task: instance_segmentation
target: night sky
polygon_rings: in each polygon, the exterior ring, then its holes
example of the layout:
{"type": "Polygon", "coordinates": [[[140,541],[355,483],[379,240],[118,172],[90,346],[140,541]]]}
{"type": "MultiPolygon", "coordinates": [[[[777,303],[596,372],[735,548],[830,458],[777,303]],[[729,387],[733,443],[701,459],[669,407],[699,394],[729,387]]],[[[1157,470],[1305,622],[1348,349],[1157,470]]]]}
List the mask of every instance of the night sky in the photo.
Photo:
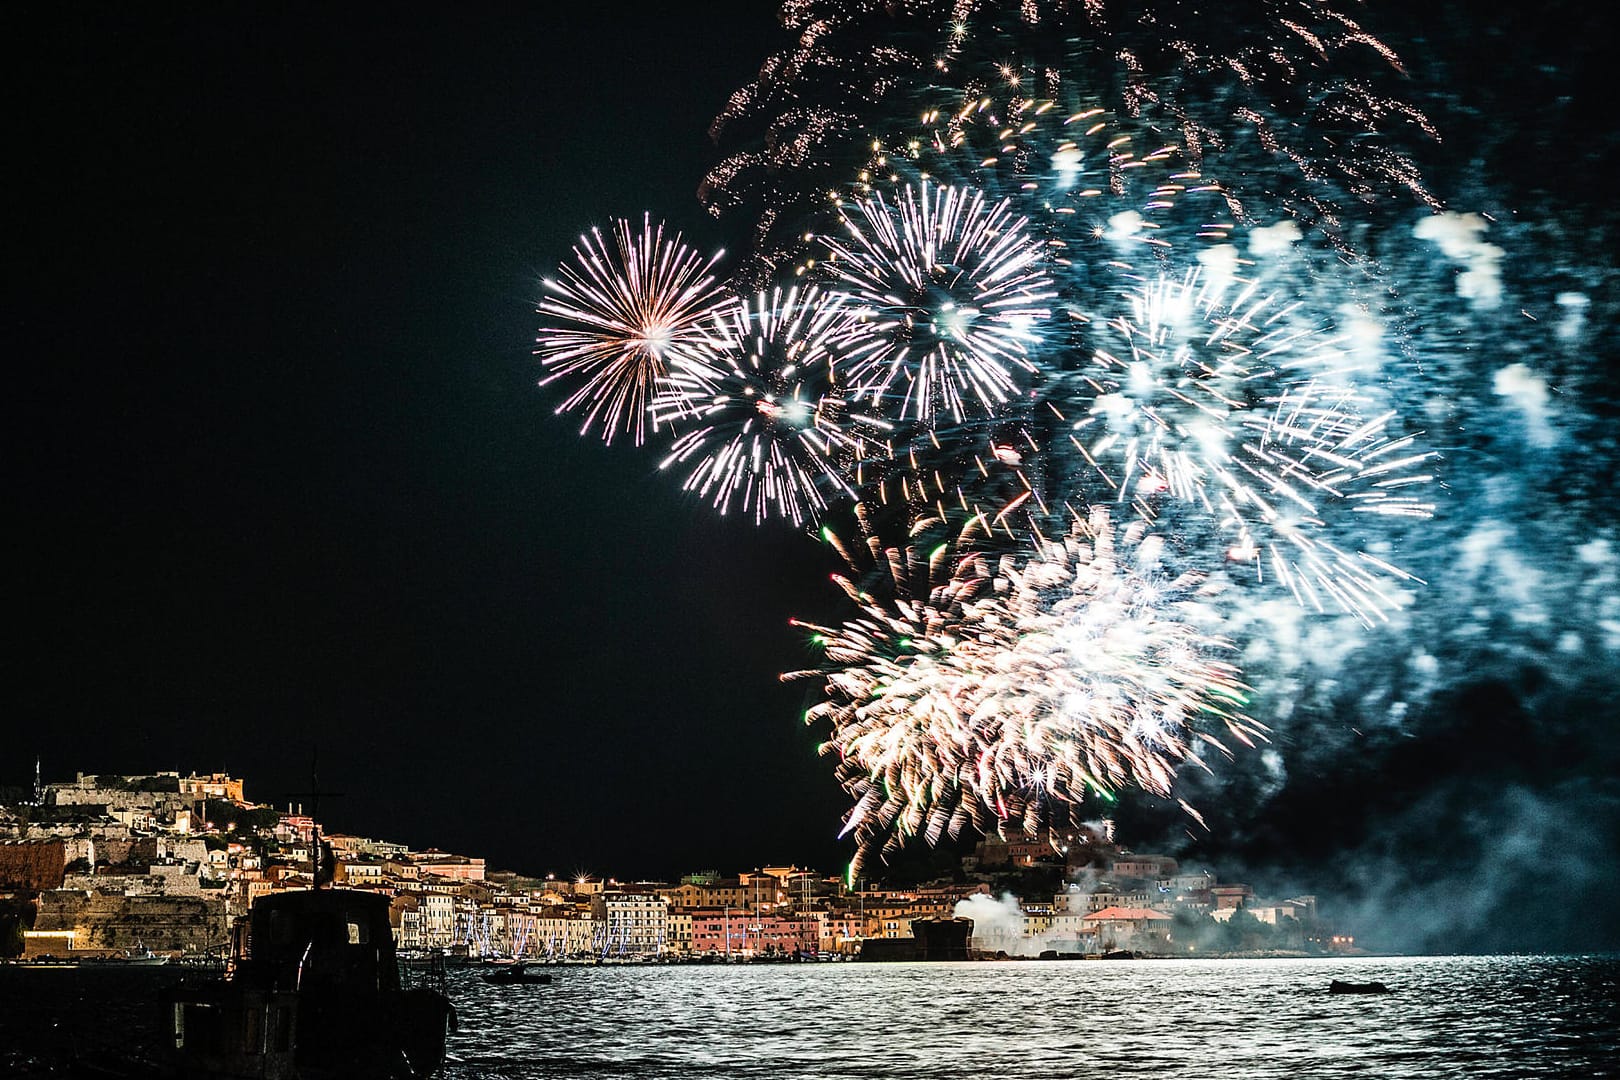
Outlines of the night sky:
{"type": "MultiPolygon", "coordinates": [[[[8,37],[10,260],[16,282],[7,305],[7,599],[13,627],[0,784],[30,784],[36,754],[49,781],[82,772],[225,771],[247,778],[249,798],[284,803],[309,787],[314,754],[332,828],[474,854],[525,873],[656,875],[794,861],[838,872],[851,853],[835,836],[846,800],[800,717],[811,689],[775,676],[814,661],[788,617],[836,618],[825,553],[792,529],[721,519],[656,469],[659,453],[584,438],[535,382],[538,290],[583,229],[651,211],[703,247],[746,248],[747,222],[710,219],[694,192],[715,157],[708,122],[785,39],[767,2],[628,11],[619,5],[536,6],[497,13],[32,7],[8,37]]],[[[1560,683],[1556,659],[1527,649],[1450,681],[1400,737],[1332,756],[1284,741],[1291,784],[1218,813],[1198,852],[1326,894],[1369,865],[1522,883],[1480,869],[1491,842],[1435,841],[1445,827],[1503,838],[1500,813],[1554,821],[1571,867],[1554,879],[1589,917],[1563,920],[1545,945],[1620,944],[1620,916],[1591,912],[1615,884],[1620,797],[1602,778],[1617,759],[1610,665],[1560,683]]],[[[1614,121],[1598,106],[1603,62],[1590,42],[1613,41],[1614,17],[1563,5],[1466,24],[1456,3],[1402,28],[1397,5],[1366,13],[1416,56],[1414,96],[1459,134],[1428,157],[1442,197],[1510,214],[1554,209],[1592,232],[1590,294],[1612,294],[1614,121]]],[[[1185,841],[1183,821],[1145,807],[1128,842],[1185,841]]],[[[1610,504],[1593,495],[1584,517],[1607,525],[1610,504]]],[[[1615,457],[1585,457],[1570,467],[1608,470],[1615,457]]],[[[1325,724],[1341,740],[1354,723],[1340,714],[1325,724]]],[[[1612,377],[1613,351],[1590,362],[1612,377]]]]}
{"type": "Polygon", "coordinates": [[[716,520],[654,473],[655,459],[581,440],[534,383],[537,281],[589,225],[652,209],[709,246],[726,240],[693,195],[713,151],[704,132],[732,88],[755,73],[771,11],[740,3],[703,19],[630,20],[609,9],[399,18],[383,11],[302,17],[246,9],[166,16],[104,10],[43,18],[12,44],[28,109],[14,116],[14,259],[25,291],[10,304],[13,369],[7,458],[16,508],[8,582],[19,621],[5,782],[30,781],[36,753],[49,780],[81,771],[231,770],[259,800],[307,790],[313,752],[333,826],[488,856],[493,863],[531,871],[633,873],[832,859],[840,796],[797,718],[804,690],[779,686],[775,674],[804,660],[787,615],[825,605],[817,567],[781,557],[801,539],[716,520]]]}

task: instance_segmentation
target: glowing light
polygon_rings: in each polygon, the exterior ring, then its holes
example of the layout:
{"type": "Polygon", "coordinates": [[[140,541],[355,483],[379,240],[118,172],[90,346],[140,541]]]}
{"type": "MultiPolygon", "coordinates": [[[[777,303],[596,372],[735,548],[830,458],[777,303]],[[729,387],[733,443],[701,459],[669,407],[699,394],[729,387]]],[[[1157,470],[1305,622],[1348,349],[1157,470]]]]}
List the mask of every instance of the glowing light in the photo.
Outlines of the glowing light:
{"type": "Polygon", "coordinates": [[[991,205],[980,192],[923,184],[905,189],[893,207],[879,194],[856,201],[854,213],[843,213],[848,239],[824,241],[840,286],[856,309],[841,344],[852,399],[882,406],[897,400],[899,419],[929,423],[941,412],[959,422],[968,411],[993,412],[1018,388],[1012,370],[1035,370],[1028,356],[1032,322],[1048,318],[1054,291],[1041,263],[1043,247],[1005,201],[991,205]]]}
{"type": "Polygon", "coordinates": [[[775,515],[800,525],[826,508],[824,491],[854,494],[840,473],[839,456],[855,453],[860,431],[883,433],[885,422],[846,409],[833,384],[828,342],[846,318],[838,297],[824,297],[817,289],[790,288],[732,301],[713,316],[701,343],[671,369],[652,408],[655,417],[689,417],[690,428],[676,440],[661,467],[687,467],[684,487],[710,500],[724,514],[735,506],[760,521],[775,515]]]}
{"type": "MultiPolygon", "coordinates": [[[[1332,333],[1327,316],[1351,309],[1333,277],[1291,276],[1325,235],[1345,253],[1338,208],[1392,188],[1424,195],[1413,168],[1385,137],[1393,124],[1430,131],[1422,114],[1376,92],[1373,72],[1339,75],[1326,60],[1354,45],[1394,65],[1393,53],[1326,2],[1273,4],[1229,55],[1222,10],[1150,0],[1128,19],[1107,4],[880,4],[893,39],[870,34],[878,7],[820,0],[783,10],[799,36],[716,119],[716,136],[742,118],[770,137],[728,155],[700,193],[714,212],[753,211],[757,245],[744,298],[722,297],[706,262],[650,226],[584,239],[547,298],[539,354],[588,431],[672,430],[663,465],[720,512],[809,526],[851,502],[864,534],[847,548],[829,526],[819,531],[852,569],[837,579],[857,611],[844,623],[805,626],[821,666],[784,677],[819,680],[828,695],[806,717],[831,728],[825,747],[853,804],[844,826],[860,845],[851,878],[871,851],[972,828],[1037,827],[1048,811],[1138,788],[1161,797],[1204,747],[1259,738],[1225,633],[1263,635],[1262,620],[1344,612],[1371,626],[1407,604],[1416,579],[1398,564],[1403,528],[1430,515],[1431,454],[1401,417],[1382,354],[1383,325],[1365,316],[1332,333]],[[877,515],[904,542],[878,540],[877,515]],[[961,533],[938,544],[947,520],[961,533]]],[[[1509,369],[1516,400],[1538,407],[1509,369]]]]}
{"type": "Polygon", "coordinates": [[[1433,507],[1420,494],[1430,480],[1428,453],[1416,448],[1416,435],[1391,433],[1394,412],[1372,410],[1369,399],[1345,380],[1354,372],[1336,338],[1290,322],[1286,306],[1244,288],[1234,295],[1206,288],[1199,273],[1177,279],[1157,278],[1127,295],[1129,310],[1105,324],[1105,342],[1079,380],[1095,392],[1090,408],[1073,422],[1068,439],[1093,472],[1099,496],[1184,532],[1197,517],[1236,537],[1225,557],[1270,574],[1302,605],[1317,610],[1335,607],[1371,623],[1402,604],[1399,584],[1413,579],[1392,564],[1336,546],[1326,518],[1331,510],[1393,518],[1427,518],[1433,507]]]}
{"type": "Polygon", "coordinates": [[[630,432],[638,445],[644,441],[652,401],[672,362],[686,358],[699,339],[701,327],[723,295],[711,272],[719,253],[706,260],[681,243],[679,235],[666,241],[662,224],[653,226],[648,218],[637,233],[624,219],[614,225],[612,248],[596,229],[574,247],[575,263],[560,267],[560,280],[547,279],[544,284],[549,294],[537,308],[549,320],[541,329],[535,350],[550,373],[540,381],[542,386],[561,380],[576,384],[557,410],[585,412],[582,434],[597,424],[609,444],[617,432],[630,432]]]}
{"type": "Polygon", "coordinates": [[[847,579],[838,580],[862,613],[839,627],[814,627],[825,640],[826,667],[783,676],[822,680],[829,698],[806,717],[832,726],[824,751],[839,755],[839,778],[854,801],[843,830],[860,841],[859,861],[878,840],[886,852],[919,835],[931,843],[970,824],[983,830],[1011,821],[1033,834],[1049,800],[1072,803],[1131,784],[1164,796],[1180,763],[1193,758],[1192,736],[1219,747],[1216,728],[1248,744],[1262,732],[1241,710],[1248,691],[1227,659],[1227,644],[1198,628],[1210,618],[1202,578],[1196,574],[1168,575],[1158,567],[1163,543],[1135,521],[1117,535],[1105,511],[1097,511],[1058,540],[1036,540],[1029,556],[993,559],[966,546],[981,520],[970,521],[952,554],[888,550],[878,564],[887,570],[888,599],[879,600],[847,579]]]}

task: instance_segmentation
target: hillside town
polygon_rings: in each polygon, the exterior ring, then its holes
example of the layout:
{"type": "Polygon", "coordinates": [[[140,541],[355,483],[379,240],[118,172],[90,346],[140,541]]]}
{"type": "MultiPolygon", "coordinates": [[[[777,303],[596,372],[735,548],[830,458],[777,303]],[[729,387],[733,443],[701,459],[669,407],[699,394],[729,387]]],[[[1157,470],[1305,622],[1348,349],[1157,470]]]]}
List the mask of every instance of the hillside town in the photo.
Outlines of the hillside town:
{"type": "Polygon", "coordinates": [[[482,857],[327,831],[297,805],[279,808],[249,802],[239,777],[167,772],[132,776],[77,775],[71,782],[35,783],[32,793],[0,807],[0,957],[36,962],[151,957],[195,961],[226,954],[233,922],[262,896],[323,885],[377,891],[390,897],[390,922],[401,956],[616,961],[910,958],[922,923],[970,919],[967,956],[982,957],[1273,955],[1354,951],[1353,938],[1333,933],[1319,916],[1314,895],[1267,900],[1245,884],[1220,881],[1213,869],[1185,867],[1169,856],[1126,851],[1101,827],[1064,839],[986,838],[947,877],[903,886],[829,875],[792,865],[764,866],[732,874],[696,871],[675,881],[562,880],[489,869],[482,857]]]}

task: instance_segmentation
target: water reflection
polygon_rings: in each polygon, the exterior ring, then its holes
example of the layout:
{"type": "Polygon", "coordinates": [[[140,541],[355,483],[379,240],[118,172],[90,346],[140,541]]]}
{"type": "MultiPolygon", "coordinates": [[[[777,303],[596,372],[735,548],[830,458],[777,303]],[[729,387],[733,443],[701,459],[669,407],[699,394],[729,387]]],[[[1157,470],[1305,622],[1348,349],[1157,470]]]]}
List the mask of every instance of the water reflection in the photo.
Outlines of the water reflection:
{"type": "Polygon", "coordinates": [[[482,1077],[738,1077],[916,1078],[941,1076],[1277,1077],[1597,1076],[1620,1058],[1620,958],[1470,957],[1318,960],[1203,961],[561,968],[551,986],[497,988],[457,972],[450,985],[464,1019],[452,1042],[448,1080],[482,1077]],[[1383,997],[1329,996],[1327,986],[1334,979],[1386,982],[1395,993],[1383,997]]]}

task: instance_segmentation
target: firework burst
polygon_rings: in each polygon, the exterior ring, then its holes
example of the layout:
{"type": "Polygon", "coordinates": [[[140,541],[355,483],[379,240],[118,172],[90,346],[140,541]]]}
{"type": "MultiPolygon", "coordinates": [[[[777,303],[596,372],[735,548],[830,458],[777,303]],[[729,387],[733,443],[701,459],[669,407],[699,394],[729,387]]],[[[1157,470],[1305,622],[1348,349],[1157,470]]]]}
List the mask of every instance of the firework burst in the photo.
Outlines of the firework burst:
{"type": "Polygon", "coordinates": [[[583,434],[598,423],[606,443],[620,432],[630,432],[639,446],[645,439],[650,406],[673,361],[691,355],[702,338],[702,326],[724,295],[711,271],[720,254],[706,259],[682,243],[679,234],[666,240],[662,223],[655,226],[647,218],[637,232],[628,221],[619,220],[612,230],[612,248],[597,229],[574,247],[575,264],[562,266],[559,280],[547,279],[544,284],[550,295],[539,303],[538,311],[550,321],[541,330],[535,351],[549,372],[541,381],[542,386],[561,380],[574,385],[557,411],[584,411],[583,434]]]}
{"type": "Polygon", "coordinates": [[[1158,565],[1162,542],[1135,521],[1117,535],[1105,511],[1096,511],[1057,540],[1036,538],[1031,555],[991,557],[962,547],[980,520],[971,522],[956,546],[884,551],[881,558],[890,597],[881,601],[843,577],[840,582],[862,613],[838,627],[812,627],[825,650],[827,666],[783,677],[822,679],[829,699],[808,711],[807,720],[832,726],[824,750],[840,755],[839,778],[855,802],[845,822],[865,855],[881,835],[886,852],[921,834],[930,843],[971,823],[982,829],[1011,821],[1030,834],[1038,829],[1051,802],[1070,804],[1132,784],[1168,796],[1177,766],[1196,757],[1198,740],[1221,747],[1216,728],[1249,744],[1262,730],[1242,713],[1246,692],[1221,640],[1205,632],[1208,598],[1199,574],[1168,575],[1158,565]]]}
{"type": "Polygon", "coordinates": [[[1053,292],[1042,263],[1044,245],[1027,232],[1027,221],[1012,212],[1007,202],[991,203],[978,191],[923,184],[905,189],[892,207],[881,195],[861,199],[842,218],[848,238],[824,238],[830,271],[855,308],[840,349],[851,398],[890,408],[900,420],[927,426],[942,418],[960,423],[968,413],[994,414],[1018,392],[1014,369],[1036,370],[1028,355],[1037,324],[1049,317],[1053,292]]]}
{"type": "Polygon", "coordinates": [[[583,240],[542,307],[546,380],[573,379],[565,405],[603,433],[674,430],[663,465],[720,512],[808,525],[853,502],[864,539],[841,584],[858,611],[841,624],[814,627],[824,664],[783,677],[818,680],[827,695],[807,716],[827,725],[861,858],[967,828],[1028,831],[1128,786],[1169,798],[1180,768],[1261,736],[1231,656],[1238,647],[1264,672],[1269,643],[1309,614],[1347,613],[1370,627],[1409,605],[1414,577],[1393,561],[1411,521],[1428,518],[1432,457],[1396,413],[1403,377],[1364,341],[1341,261],[1371,279],[1377,268],[1355,257],[1337,216],[1355,200],[1423,187],[1387,136],[1404,125],[1432,134],[1421,114],[1328,64],[1353,54],[1388,68],[1394,54],[1323,0],[1258,0],[1254,20],[1173,2],[933,0],[789,0],[782,19],[801,36],[734,97],[713,132],[748,143],[707,177],[701,196],[714,210],[753,207],[758,247],[723,297],[707,262],[650,226],[583,240]],[[1346,336],[1327,328],[1350,311],[1346,336]]]}
{"type": "Polygon", "coordinates": [[[843,477],[841,462],[859,456],[862,439],[885,434],[887,422],[848,409],[835,388],[829,342],[846,319],[841,301],[813,288],[778,290],[732,301],[713,316],[700,347],[672,366],[653,405],[654,417],[688,417],[692,426],[677,439],[661,466],[688,469],[683,487],[711,501],[722,514],[736,506],[760,521],[774,515],[801,525],[826,509],[825,491],[855,496],[843,477]]]}
{"type": "MultiPolygon", "coordinates": [[[[1432,478],[1426,467],[1432,455],[1416,447],[1416,435],[1392,433],[1393,411],[1374,411],[1368,398],[1349,381],[1355,370],[1338,338],[1292,319],[1293,307],[1245,286],[1210,285],[1197,273],[1149,281],[1126,297],[1129,310],[1109,320],[1096,335],[1103,341],[1069,391],[1079,409],[1065,436],[1085,466],[1077,478],[1080,490],[1097,493],[1090,501],[1130,507],[1146,521],[1161,521],[1184,537],[1203,529],[1225,535],[1223,561],[1253,565],[1257,577],[1268,571],[1303,604],[1318,611],[1333,606],[1369,623],[1401,604],[1397,584],[1414,580],[1404,571],[1365,552],[1349,554],[1332,543],[1328,520],[1338,510],[1387,518],[1427,518],[1434,508],[1418,494],[1432,478]]],[[[1047,401],[1055,415],[1076,407],[1047,401]]]]}

